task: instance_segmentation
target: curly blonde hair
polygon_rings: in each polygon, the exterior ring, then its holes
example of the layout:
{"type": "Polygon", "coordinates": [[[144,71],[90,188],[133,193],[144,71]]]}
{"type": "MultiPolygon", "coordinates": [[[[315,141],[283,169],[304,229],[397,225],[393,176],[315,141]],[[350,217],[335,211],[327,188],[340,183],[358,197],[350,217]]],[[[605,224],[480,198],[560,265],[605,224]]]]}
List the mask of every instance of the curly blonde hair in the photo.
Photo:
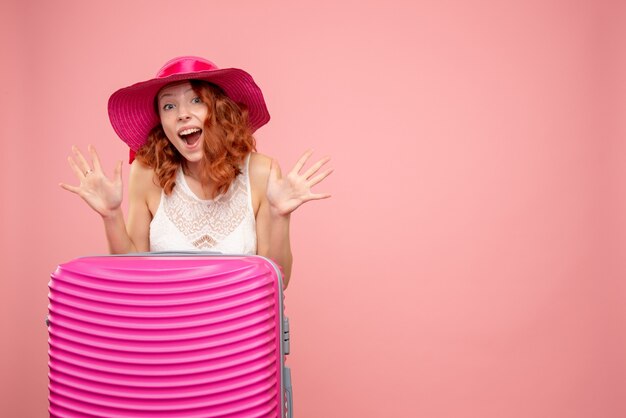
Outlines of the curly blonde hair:
{"type": "MultiPolygon", "coordinates": [[[[203,143],[204,157],[201,163],[201,183],[213,182],[216,186],[213,197],[226,192],[234,180],[241,172],[240,167],[246,155],[256,150],[256,143],[251,131],[248,120],[248,111],[245,105],[236,103],[227,96],[219,86],[200,80],[189,80],[193,89],[208,107],[208,113],[203,130],[204,139],[203,143]]],[[[146,143],[138,150],[135,158],[140,162],[154,169],[159,186],[163,188],[166,194],[170,195],[175,185],[176,172],[181,163],[184,167],[186,161],[171,143],[165,133],[160,123],[150,131],[146,143]]],[[[155,97],[155,111],[157,106],[155,97]]]]}

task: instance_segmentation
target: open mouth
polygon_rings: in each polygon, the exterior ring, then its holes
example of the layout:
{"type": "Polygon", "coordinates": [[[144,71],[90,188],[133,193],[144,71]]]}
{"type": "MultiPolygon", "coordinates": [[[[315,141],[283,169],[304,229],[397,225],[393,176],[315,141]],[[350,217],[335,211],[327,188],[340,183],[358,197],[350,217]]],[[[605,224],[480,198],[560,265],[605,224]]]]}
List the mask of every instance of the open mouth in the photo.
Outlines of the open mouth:
{"type": "Polygon", "coordinates": [[[192,146],[196,144],[200,138],[202,134],[202,129],[198,128],[188,128],[178,133],[178,135],[188,146],[192,146]]]}

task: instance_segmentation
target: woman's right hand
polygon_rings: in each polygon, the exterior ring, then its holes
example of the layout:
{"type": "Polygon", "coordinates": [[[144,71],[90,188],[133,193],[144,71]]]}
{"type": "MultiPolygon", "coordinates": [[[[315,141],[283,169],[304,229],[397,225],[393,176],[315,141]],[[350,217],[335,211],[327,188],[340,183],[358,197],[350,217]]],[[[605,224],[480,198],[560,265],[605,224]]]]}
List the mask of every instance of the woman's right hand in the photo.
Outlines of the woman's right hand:
{"type": "Polygon", "coordinates": [[[93,169],[76,146],[72,146],[73,156],[68,156],[68,161],[75,174],[80,182],[79,186],[74,186],[62,183],[58,184],[64,189],[79,195],[92,208],[102,216],[105,217],[111,216],[121,205],[123,193],[122,180],[122,161],[119,161],[114,170],[113,177],[111,180],[103,173],[98,156],[93,146],[89,144],[88,149],[91,155],[93,169]]]}

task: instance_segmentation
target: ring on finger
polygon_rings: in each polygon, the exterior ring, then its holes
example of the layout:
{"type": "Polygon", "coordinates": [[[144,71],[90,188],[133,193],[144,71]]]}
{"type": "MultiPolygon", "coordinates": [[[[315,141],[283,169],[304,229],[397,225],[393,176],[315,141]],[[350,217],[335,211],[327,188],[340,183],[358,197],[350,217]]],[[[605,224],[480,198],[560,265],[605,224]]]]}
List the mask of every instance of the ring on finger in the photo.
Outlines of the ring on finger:
{"type": "Polygon", "coordinates": [[[92,169],[91,169],[89,169],[85,171],[84,175],[86,176],[94,172],[93,171],[92,169]]]}

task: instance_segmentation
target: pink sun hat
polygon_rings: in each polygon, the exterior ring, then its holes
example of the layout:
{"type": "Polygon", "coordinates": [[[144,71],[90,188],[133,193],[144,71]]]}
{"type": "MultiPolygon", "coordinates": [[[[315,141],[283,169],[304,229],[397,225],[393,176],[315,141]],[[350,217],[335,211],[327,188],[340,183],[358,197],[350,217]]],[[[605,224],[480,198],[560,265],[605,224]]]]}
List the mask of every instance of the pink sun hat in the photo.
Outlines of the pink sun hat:
{"type": "Polygon", "coordinates": [[[228,97],[238,104],[244,104],[248,109],[250,126],[253,132],[268,122],[270,118],[261,90],[256,84],[250,74],[240,69],[234,68],[219,69],[214,63],[203,58],[191,56],[175,57],[167,62],[157,73],[155,78],[120,89],[111,95],[108,102],[108,110],[110,121],[117,135],[130,147],[131,151],[136,151],[146,143],[149,132],[161,122],[155,108],[155,98],[159,90],[169,83],[184,80],[203,80],[214,84],[222,88],[228,97]]]}

